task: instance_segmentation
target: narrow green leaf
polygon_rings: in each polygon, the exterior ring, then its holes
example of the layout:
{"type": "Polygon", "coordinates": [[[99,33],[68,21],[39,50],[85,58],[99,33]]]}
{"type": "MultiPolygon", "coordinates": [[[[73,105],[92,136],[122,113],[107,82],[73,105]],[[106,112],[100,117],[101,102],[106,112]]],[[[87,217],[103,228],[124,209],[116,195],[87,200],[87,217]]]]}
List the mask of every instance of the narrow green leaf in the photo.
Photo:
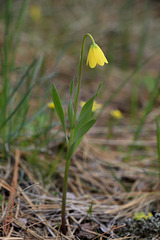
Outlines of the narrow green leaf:
{"type": "Polygon", "coordinates": [[[26,108],[23,114],[21,123],[20,124],[17,130],[16,129],[14,133],[12,133],[11,138],[15,138],[20,135],[21,130],[24,128],[26,118],[29,107],[26,107],[26,108]]]}
{"type": "Polygon", "coordinates": [[[74,87],[74,83],[75,77],[73,77],[73,79],[70,85],[70,98],[72,95],[74,87]]]}
{"type": "Polygon", "coordinates": [[[78,121],[75,127],[74,134],[74,138],[73,138],[74,140],[76,136],[79,129],[91,119],[92,115],[92,111],[90,108],[90,111],[87,111],[86,114],[84,114],[82,118],[79,120],[78,118],[78,121]]]}
{"type": "Polygon", "coordinates": [[[88,100],[84,105],[81,110],[80,114],[78,118],[78,121],[80,121],[84,116],[92,111],[92,108],[94,100],[96,96],[94,96],[88,100]]]}
{"type": "Polygon", "coordinates": [[[28,75],[30,71],[33,67],[35,64],[36,61],[35,58],[28,68],[21,78],[13,89],[9,97],[8,98],[7,104],[9,102],[10,100],[14,95],[20,86],[28,75]]]}
{"type": "Polygon", "coordinates": [[[27,99],[27,98],[29,95],[34,85],[31,85],[30,88],[29,88],[24,96],[19,102],[15,108],[11,113],[4,121],[1,125],[0,128],[1,130],[3,126],[4,127],[6,124],[14,115],[19,109],[22,105],[27,99]]]}
{"type": "Polygon", "coordinates": [[[98,95],[101,87],[102,86],[102,82],[101,81],[96,92],[96,95],[98,95]]]}
{"type": "Polygon", "coordinates": [[[64,47],[57,58],[56,57],[56,61],[53,67],[53,69],[57,69],[56,68],[61,60],[64,54],[71,44],[71,42],[69,42],[65,44],[64,47]]]}
{"type": "Polygon", "coordinates": [[[96,97],[97,96],[102,84],[103,83],[100,83],[96,92],[94,96],[89,99],[84,105],[81,110],[80,114],[78,118],[78,121],[80,121],[84,116],[92,111],[92,109],[93,103],[96,97]]]}
{"type": "Polygon", "coordinates": [[[73,79],[70,85],[70,98],[68,106],[68,117],[70,124],[71,129],[73,125],[74,114],[74,111],[72,101],[72,95],[74,87],[74,81],[75,77],[73,77],[73,79]]]}
{"type": "Polygon", "coordinates": [[[18,13],[18,17],[16,19],[16,23],[15,21],[14,27],[11,34],[10,35],[10,40],[9,38],[10,46],[11,50],[12,48],[12,61],[13,65],[16,57],[17,49],[19,42],[23,26],[24,26],[25,18],[27,11],[28,0],[23,0],[25,1],[21,1],[20,9],[19,9],[18,13]],[[14,41],[14,46],[13,44],[14,41]]]}
{"type": "Polygon", "coordinates": [[[71,129],[73,125],[74,113],[72,102],[71,98],[69,101],[68,108],[68,117],[70,124],[71,129]]]}
{"type": "Polygon", "coordinates": [[[74,107],[76,104],[76,100],[78,88],[78,84],[75,89],[74,98],[74,107]]]}
{"type": "Polygon", "coordinates": [[[37,78],[41,68],[43,61],[44,57],[42,53],[41,55],[34,70],[32,78],[32,83],[35,82],[35,81],[37,78]]]}
{"type": "Polygon", "coordinates": [[[70,147],[67,152],[67,159],[70,159],[80,143],[83,137],[89,130],[94,124],[96,121],[97,120],[93,119],[89,121],[80,128],[77,133],[75,140],[70,147]]]}
{"type": "Polygon", "coordinates": [[[44,76],[40,77],[39,81],[40,83],[43,82],[43,85],[47,80],[52,79],[53,79],[53,78],[56,74],[56,72],[53,72],[49,74],[44,76]]]}
{"type": "Polygon", "coordinates": [[[75,137],[75,142],[80,138],[86,133],[88,132],[91,127],[95,124],[96,120],[97,119],[93,119],[89,121],[80,128],[77,132],[76,139],[75,137]]]}
{"type": "Polygon", "coordinates": [[[84,136],[80,137],[75,143],[74,148],[73,154],[74,153],[81,142],[83,137],[84,136]]]}
{"type": "Polygon", "coordinates": [[[64,112],[62,106],[60,98],[56,89],[54,85],[52,83],[52,94],[53,102],[55,106],[56,111],[63,127],[63,129],[65,133],[66,140],[68,141],[66,133],[66,129],[65,120],[64,112]]]}

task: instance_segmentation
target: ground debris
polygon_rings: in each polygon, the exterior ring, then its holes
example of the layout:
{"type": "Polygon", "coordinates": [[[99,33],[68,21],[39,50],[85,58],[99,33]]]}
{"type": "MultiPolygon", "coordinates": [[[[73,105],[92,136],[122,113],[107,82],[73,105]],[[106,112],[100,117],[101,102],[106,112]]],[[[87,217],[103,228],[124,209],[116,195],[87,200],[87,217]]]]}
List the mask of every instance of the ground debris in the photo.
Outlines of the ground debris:
{"type": "Polygon", "coordinates": [[[126,225],[122,228],[116,229],[115,232],[118,236],[123,237],[127,235],[127,234],[132,236],[131,239],[141,239],[150,240],[154,238],[155,239],[160,239],[160,214],[158,213],[157,213],[152,217],[150,217],[147,219],[142,218],[141,220],[137,220],[133,218],[129,218],[122,222],[126,225]]]}

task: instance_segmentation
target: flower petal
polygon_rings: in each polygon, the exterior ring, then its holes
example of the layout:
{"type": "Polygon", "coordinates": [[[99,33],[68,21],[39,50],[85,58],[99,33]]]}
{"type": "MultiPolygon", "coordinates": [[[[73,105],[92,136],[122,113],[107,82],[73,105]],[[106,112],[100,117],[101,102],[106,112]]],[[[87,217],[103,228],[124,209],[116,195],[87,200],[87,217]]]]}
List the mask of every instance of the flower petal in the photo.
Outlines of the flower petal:
{"type": "Polygon", "coordinates": [[[88,65],[90,57],[91,47],[90,45],[90,47],[87,58],[86,65],[88,65]]]}
{"type": "Polygon", "coordinates": [[[97,63],[94,53],[93,46],[91,45],[88,56],[87,61],[88,64],[89,62],[89,66],[92,68],[94,68],[97,64],[97,63]]]}
{"type": "Polygon", "coordinates": [[[103,52],[100,47],[96,44],[94,48],[94,54],[98,65],[99,64],[101,66],[105,65],[104,64],[104,63],[108,63],[108,62],[103,52]]]}

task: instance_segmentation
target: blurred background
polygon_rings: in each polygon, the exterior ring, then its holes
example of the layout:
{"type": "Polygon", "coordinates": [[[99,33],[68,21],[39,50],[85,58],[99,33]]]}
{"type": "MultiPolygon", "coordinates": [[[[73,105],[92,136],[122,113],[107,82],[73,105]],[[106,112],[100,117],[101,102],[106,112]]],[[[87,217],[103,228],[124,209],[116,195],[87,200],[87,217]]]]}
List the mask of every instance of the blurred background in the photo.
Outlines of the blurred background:
{"type": "MultiPolygon", "coordinates": [[[[103,68],[98,67],[93,70],[87,69],[84,63],[83,82],[81,93],[85,100],[94,92],[97,85],[97,81],[103,81],[103,90],[101,95],[103,95],[103,102],[113,92],[124,79],[128,73],[159,49],[160,41],[160,36],[159,32],[160,26],[160,2],[145,0],[140,1],[126,0],[118,0],[112,1],[104,0],[70,1],[53,1],[49,0],[45,1],[41,0],[36,1],[16,0],[12,2],[10,31],[12,31],[19,14],[23,2],[24,7],[23,11],[25,12],[21,28],[21,34],[16,55],[16,65],[27,64],[35,57],[39,57],[42,53],[44,57],[43,64],[43,71],[50,73],[56,64],[56,77],[53,82],[57,82],[57,88],[61,87],[66,92],[73,75],[77,76],[78,70],[78,63],[82,40],[85,33],[90,32],[94,37],[96,42],[100,45],[107,57],[109,64],[103,68]]],[[[147,93],[146,91],[159,69],[159,59],[157,55],[156,57],[141,69],[137,81],[141,88],[138,98],[143,98],[142,89],[147,93]]],[[[4,18],[6,1],[0,0],[0,7],[1,20],[0,24],[1,44],[3,43],[4,25],[5,25],[4,18]]],[[[130,108],[129,101],[130,103],[132,93],[131,80],[125,94],[121,96],[122,103],[126,105],[126,108],[130,108]]],[[[87,40],[85,52],[86,59],[88,48],[91,42],[87,40]]],[[[51,80],[46,82],[44,87],[50,89],[51,80]]],[[[40,91],[44,91],[42,87],[40,91]]]]}
{"type": "MultiPolygon", "coordinates": [[[[48,103],[52,101],[51,90],[51,84],[55,83],[64,105],[66,107],[69,94],[69,87],[74,75],[76,80],[78,75],[78,65],[83,35],[88,32],[92,34],[96,42],[104,51],[109,63],[103,67],[98,66],[93,69],[88,68],[85,63],[91,41],[87,38],[80,96],[81,100],[86,101],[94,94],[100,82],[104,83],[96,102],[103,104],[96,126],[103,128],[97,131],[101,136],[105,132],[104,140],[105,148],[109,149],[105,138],[126,139],[126,135],[131,140],[139,137],[141,131],[147,115],[151,113],[149,121],[154,119],[156,114],[160,113],[159,104],[159,90],[160,37],[160,2],[155,0],[117,0],[113,1],[109,0],[66,1],[20,0],[0,0],[0,32],[1,64],[0,89],[1,93],[0,114],[1,143],[3,147],[5,143],[10,145],[12,141],[20,137],[16,144],[24,147],[31,142],[25,139],[35,136],[36,142],[41,140],[36,136],[42,136],[41,144],[45,142],[43,137],[52,130],[54,135],[59,129],[57,117],[53,110],[48,108],[48,103]],[[122,116],[114,120],[111,114],[111,110],[118,110],[122,116]],[[139,126],[138,134],[134,135],[139,126]]],[[[123,150],[128,149],[128,144],[124,145],[123,150]]],[[[119,145],[110,144],[119,149],[119,145]]],[[[155,140],[155,126],[153,136],[155,140]]],[[[96,139],[97,135],[91,136],[96,139]]],[[[54,138],[50,137],[48,142],[54,138]]]]}

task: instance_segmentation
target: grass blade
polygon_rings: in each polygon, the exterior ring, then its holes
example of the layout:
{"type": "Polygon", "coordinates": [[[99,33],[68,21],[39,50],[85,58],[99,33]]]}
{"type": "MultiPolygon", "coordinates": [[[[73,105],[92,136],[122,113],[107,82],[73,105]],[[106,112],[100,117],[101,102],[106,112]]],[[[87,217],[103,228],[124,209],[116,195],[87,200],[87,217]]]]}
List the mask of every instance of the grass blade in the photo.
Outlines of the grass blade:
{"type": "Polygon", "coordinates": [[[34,85],[31,85],[30,87],[24,96],[19,102],[15,108],[11,113],[5,120],[1,125],[0,128],[1,130],[6,124],[15,114],[26,100],[30,93],[34,85]]]}
{"type": "Polygon", "coordinates": [[[35,64],[36,60],[33,60],[31,64],[23,75],[20,80],[17,84],[13,89],[9,97],[8,98],[7,104],[14,95],[20,86],[28,75],[35,64]]]}

